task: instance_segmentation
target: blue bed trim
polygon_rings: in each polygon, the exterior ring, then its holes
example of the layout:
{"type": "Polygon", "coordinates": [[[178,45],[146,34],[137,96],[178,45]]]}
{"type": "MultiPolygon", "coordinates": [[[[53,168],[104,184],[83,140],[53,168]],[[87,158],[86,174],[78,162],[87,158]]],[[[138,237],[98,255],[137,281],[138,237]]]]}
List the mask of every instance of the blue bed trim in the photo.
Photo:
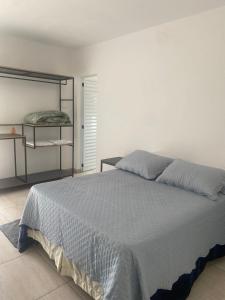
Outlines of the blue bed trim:
{"type": "Polygon", "coordinates": [[[24,225],[20,225],[19,236],[18,241],[18,245],[17,247],[20,253],[24,252],[33,242],[34,241],[30,238],[29,238],[27,234],[28,226],[24,225]]]}
{"type": "MultiPolygon", "coordinates": [[[[180,276],[178,280],[174,283],[171,290],[158,289],[154,295],[150,297],[150,300],[185,300],[188,296],[195,281],[202,272],[208,262],[221,257],[225,256],[225,245],[216,245],[211,249],[206,257],[201,257],[197,259],[196,264],[196,268],[192,270],[192,272],[188,274],[184,274],[180,276]]],[[[19,252],[23,252],[32,244],[33,240],[27,236],[27,232],[28,228],[26,225],[20,225],[20,231],[19,235],[18,246],[19,252]]]]}
{"type": "Polygon", "coordinates": [[[185,274],[179,277],[179,279],[173,284],[172,289],[173,290],[167,290],[159,289],[151,298],[150,296],[150,300],[185,300],[188,296],[195,281],[202,272],[209,261],[225,256],[225,245],[217,245],[211,249],[206,257],[200,257],[196,262],[196,268],[192,270],[192,272],[188,274],[185,274]]]}

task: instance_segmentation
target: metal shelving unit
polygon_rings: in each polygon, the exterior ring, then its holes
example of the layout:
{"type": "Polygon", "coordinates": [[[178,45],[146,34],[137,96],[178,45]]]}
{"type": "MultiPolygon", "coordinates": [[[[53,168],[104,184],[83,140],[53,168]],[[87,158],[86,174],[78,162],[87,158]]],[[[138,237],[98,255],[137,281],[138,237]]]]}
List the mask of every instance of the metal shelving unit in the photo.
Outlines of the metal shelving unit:
{"type": "Polygon", "coordinates": [[[14,151],[15,173],[15,177],[0,179],[0,190],[2,189],[34,184],[37,183],[59,179],[65,177],[74,175],[74,77],[70,76],[61,75],[45,73],[27,70],[6,67],[4,66],[0,66],[0,78],[5,78],[17,80],[22,80],[35,82],[39,82],[47,84],[54,84],[58,86],[59,92],[59,102],[58,109],[62,112],[62,102],[64,101],[71,102],[72,106],[71,108],[72,112],[72,123],[63,125],[57,124],[43,124],[39,125],[16,123],[18,124],[0,124],[0,126],[14,126],[12,127],[21,126],[21,134],[11,135],[13,134],[0,134],[0,140],[6,139],[10,139],[14,140],[14,151]],[[34,149],[41,147],[53,147],[59,147],[59,154],[60,158],[59,169],[58,169],[30,174],[27,171],[28,162],[27,159],[27,148],[34,149]],[[66,127],[72,129],[72,142],[58,145],[55,144],[43,146],[38,146],[36,139],[36,131],[40,128],[59,128],[59,139],[62,140],[62,128],[66,127]],[[16,144],[16,139],[22,139],[24,148],[24,168],[25,172],[24,175],[19,176],[17,175],[16,144]],[[62,169],[62,147],[66,146],[71,147],[71,169],[62,169]],[[62,98],[62,86],[68,85],[68,82],[71,82],[72,95],[71,98],[62,98]],[[27,144],[25,129],[28,127],[32,128],[33,132],[33,145],[27,144]]]}

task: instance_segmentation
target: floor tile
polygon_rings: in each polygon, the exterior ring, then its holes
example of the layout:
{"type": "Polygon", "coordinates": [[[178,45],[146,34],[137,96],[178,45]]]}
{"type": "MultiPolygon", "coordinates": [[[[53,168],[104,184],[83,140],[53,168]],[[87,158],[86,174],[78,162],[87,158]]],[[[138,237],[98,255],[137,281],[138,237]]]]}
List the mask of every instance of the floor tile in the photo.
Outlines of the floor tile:
{"type": "Polygon", "coordinates": [[[31,300],[36,299],[50,292],[55,289],[61,285],[65,284],[62,276],[61,276],[48,265],[34,249],[29,249],[31,250],[26,251],[22,256],[7,263],[0,265],[0,290],[1,300],[31,300]]]}
{"type": "Polygon", "coordinates": [[[8,220],[11,221],[15,221],[13,220],[19,219],[21,218],[24,207],[24,205],[12,205],[14,206],[6,207],[1,207],[0,205],[0,214],[8,220]]]}
{"type": "MultiPolygon", "coordinates": [[[[34,245],[35,252],[36,250],[37,252],[42,258],[47,263],[57,272],[57,270],[54,260],[50,259],[48,255],[44,250],[40,244],[35,244],[37,245],[34,245]]],[[[62,277],[65,282],[67,282],[71,281],[71,278],[64,276],[62,277]]]]}
{"type": "Polygon", "coordinates": [[[26,201],[29,190],[30,189],[22,189],[13,191],[12,192],[8,191],[3,194],[1,192],[0,197],[0,206],[1,208],[15,206],[19,205],[20,206],[24,206],[26,201]]]}
{"type": "Polygon", "coordinates": [[[69,286],[73,288],[76,294],[79,295],[80,299],[79,297],[79,300],[93,300],[93,298],[92,298],[87,294],[78,286],[75,284],[73,280],[72,279],[69,283],[68,282],[69,286]]]}
{"type": "Polygon", "coordinates": [[[18,251],[8,240],[1,231],[0,234],[0,266],[3,263],[7,262],[20,256],[22,255],[18,252],[18,251]]]}
{"type": "Polygon", "coordinates": [[[211,266],[206,268],[204,272],[203,272],[195,283],[193,287],[190,295],[187,300],[224,300],[225,298],[225,272],[218,268],[213,266],[211,266]]]}
{"type": "Polygon", "coordinates": [[[54,260],[50,259],[47,253],[46,252],[39,243],[34,246],[36,250],[42,258],[56,270],[56,268],[54,260]]]}
{"type": "Polygon", "coordinates": [[[216,259],[216,260],[212,262],[212,265],[224,271],[225,273],[225,257],[221,257],[223,258],[216,259]]]}
{"type": "Polygon", "coordinates": [[[1,223],[5,223],[5,219],[7,222],[12,221],[21,217],[26,200],[29,189],[21,189],[20,190],[16,190],[11,192],[0,193],[0,220],[1,223]],[[3,220],[2,222],[1,220],[2,218],[3,220]]]}
{"type": "Polygon", "coordinates": [[[79,294],[75,293],[77,292],[69,285],[67,284],[58,288],[45,296],[39,299],[44,300],[63,300],[61,299],[70,300],[88,300],[91,298],[81,298],[79,294]]]}
{"type": "MultiPolygon", "coordinates": [[[[0,214],[0,225],[8,223],[9,221],[7,218],[0,214]]],[[[0,210],[1,210],[1,209],[0,208],[0,210]]]]}

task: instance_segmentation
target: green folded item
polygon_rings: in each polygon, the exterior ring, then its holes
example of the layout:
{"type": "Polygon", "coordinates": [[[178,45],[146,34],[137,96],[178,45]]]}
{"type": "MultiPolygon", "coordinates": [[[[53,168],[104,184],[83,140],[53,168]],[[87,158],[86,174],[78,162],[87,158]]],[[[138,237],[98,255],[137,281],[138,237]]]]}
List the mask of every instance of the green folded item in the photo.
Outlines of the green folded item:
{"type": "Polygon", "coordinates": [[[68,114],[65,113],[60,111],[39,111],[41,112],[36,112],[30,113],[24,117],[24,123],[29,124],[39,125],[44,124],[53,124],[62,125],[71,124],[70,118],[69,118],[68,114]]]}

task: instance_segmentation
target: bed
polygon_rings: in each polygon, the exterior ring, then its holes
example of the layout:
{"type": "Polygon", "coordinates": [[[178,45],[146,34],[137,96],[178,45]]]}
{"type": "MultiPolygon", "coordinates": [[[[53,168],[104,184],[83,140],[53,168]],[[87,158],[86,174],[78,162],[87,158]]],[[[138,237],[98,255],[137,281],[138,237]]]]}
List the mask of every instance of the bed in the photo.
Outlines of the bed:
{"type": "Polygon", "coordinates": [[[31,240],[37,240],[55,262],[58,269],[63,275],[71,276],[77,284],[96,300],[114,300],[185,299],[189,293],[191,285],[203,267],[208,257],[214,258],[225,254],[224,246],[225,242],[225,195],[219,194],[217,201],[213,201],[197,194],[154,181],[147,180],[135,174],[120,169],[77,178],[69,178],[58,181],[41,184],[32,187],[30,191],[20,224],[21,228],[19,242],[20,251],[24,251],[29,245],[31,240]],[[189,287],[186,292],[182,284],[187,280],[189,287]],[[171,296],[174,291],[179,294],[179,298],[171,296]]]}

